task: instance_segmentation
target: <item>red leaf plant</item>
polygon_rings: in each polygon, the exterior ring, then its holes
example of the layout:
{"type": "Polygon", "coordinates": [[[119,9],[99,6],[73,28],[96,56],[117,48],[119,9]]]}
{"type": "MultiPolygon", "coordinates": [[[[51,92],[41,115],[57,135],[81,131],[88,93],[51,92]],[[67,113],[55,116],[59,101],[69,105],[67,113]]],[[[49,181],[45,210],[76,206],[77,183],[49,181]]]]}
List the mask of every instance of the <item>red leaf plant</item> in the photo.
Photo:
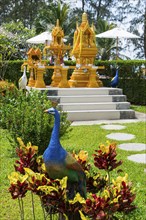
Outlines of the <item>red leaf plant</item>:
{"type": "Polygon", "coordinates": [[[9,189],[8,189],[11,194],[12,198],[14,199],[21,198],[25,197],[28,187],[27,178],[28,176],[26,175],[22,176],[19,174],[15,172],[12,172],[11,176],[9,175],[8,177],[10,181],[10,185],[9,189]]]}
{"type": "Polygon", "coordinates": [[[95,194],[92,194],[91,197],[86,200],[86,205],[84,207],[84,212],[88,217],[93,219],[96,220],[112,220],[112,219],[114,212],[116,212],[118,208],[118,202],[112,203],[111,204],[110,197],[104,197],[106,196],[101,197],[95,194]]]}
{"type": "Polygon", "coordinates": [[[126,175],[123,177],[119,176],[119,178],[118,176],[115,182],[113,179],[113,189],[114,191],[113,196],[114,194],[117,199],[118,197],[118,202],[119,206],[118,211],[121,212],[127,213],[131,211],[137,207],[133,204],[132,204],[135,199],[136,195],[133,191],[132,187],[132,183],[130,182],[128,182],[128,174],[124,174],[126,175]]]}
{"type": "Polygon", "coordinates": [[[94,164],[97,168],[106,170],[107,171],[111,171],[122,164],[122,161],[119,161],[119,162],[115,159],[117,155],[116,150],[116,144],[109,144],[108,146],[102,145],[99,146],[100,149],[99,150],[95,150],[96,154],[93,154],[94,158],[94,164]]]}
{"type": "Polygon", "coordinates": [[[17,147],[16,152],[19,158],[20,159],[15,161],[16,164],[14,166],[16,171],[20,172],[21,174],[25,174],[24,168],[29,168],[35,171],[37,171],[37,165],[36,160],[38,149],[38,147],[36,146],[32,146],[31,143],[28,143],[26,147],[23,142],[20,138],[17,138],[18,141],[20,145],[20,148],[18,148],[17,147]]]}
{"type": "MultiPolygon", "coordinates": [[[[99,169],[103,169],[107,172],[107,176],[105,175],[103,176],[95,171],[93,174],[91,171],[91,166],[88,162],[88,153],[85,151],[81,151],[77,154],[73,153],[73,155],[81,165],[85,172],[86,176],[87,194],[88,198],[85,200],[78,192],[72,200],[69,199],[67,180],[67,176],[60,180],[58,179],[53,180],[49,178],[48,174],[46,173],[45,166],[43,162],[42,156],[37,157],[37,152],[38,148],[36,146],[32,146],[30,142],[25,146],[23,142],[19,137],[18,141],[21,147],[16,151],[19,158],[16,162],[15,166],[15,170],[19,172],[14,172],[9,176],[11,187],[10,185],[9,191],[14,199],[18,198],[20,205],[21,219],[24,219],[24,214],[23,203],[22,199],[26,194],[28,190],[40,197],[42,207],[45,213],[52,215],[52,214],[59,213],[69,219],[77,219],[80,215],[89,217],[90,219],[107,220],[112,220],[116,212],[120,212],[127,213],[131,211],[136,207],[133,203],[135,198],[135,194],[133,193],[131,184],[127,180],[127,175],[124,177],[119,177],[111,182],[110,177],[110,171],[111,171],[122,164],[122,161],[117,161],[116,158],[117,155],[116,150],[116,144],[108,144],[108,146],[100,145],[98,150],[95,151],[94,158],[94,162],[95,166],[99,169]]],[[[33,214],[35,217],[34,209],[33,207],[33,214]]],[[[43,219],[46,219],[45,215],[43,219]]],[[[33,195],[32,200],[33,202],[33,195]]]]}

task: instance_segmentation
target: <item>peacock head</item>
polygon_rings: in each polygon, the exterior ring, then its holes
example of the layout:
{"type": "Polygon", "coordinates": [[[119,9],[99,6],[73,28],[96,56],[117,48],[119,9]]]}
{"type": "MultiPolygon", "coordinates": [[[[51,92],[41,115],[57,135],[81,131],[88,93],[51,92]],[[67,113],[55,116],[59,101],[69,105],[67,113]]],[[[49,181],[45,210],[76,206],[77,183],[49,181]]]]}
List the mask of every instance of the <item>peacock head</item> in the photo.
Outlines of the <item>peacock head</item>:
{"type": "Polygon", "coordinates": [[[53,115],[55,119],[56,123],[60,123],[60,114],[56,108],[52,107],[48,109],[43,112],[53,115]]]}
{"type": "Polygon", "coordinates": [[[47,109],[43,112],[50,114],[55,115],[56,109],[52,107],[52,108],[47,109]]]}

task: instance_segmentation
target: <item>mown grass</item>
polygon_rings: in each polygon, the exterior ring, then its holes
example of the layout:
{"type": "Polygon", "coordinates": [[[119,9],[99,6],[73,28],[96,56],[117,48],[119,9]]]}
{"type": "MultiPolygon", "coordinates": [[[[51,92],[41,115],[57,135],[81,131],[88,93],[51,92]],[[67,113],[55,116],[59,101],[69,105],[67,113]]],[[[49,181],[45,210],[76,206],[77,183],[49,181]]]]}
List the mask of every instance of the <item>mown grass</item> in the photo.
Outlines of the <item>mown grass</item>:
{"type": "Polygon", "coordinates": [[[131,109],[132,109],[139,112],[144,113],[146,114],[146,106],[141,106],[135,105],[131,105],[131,109]]]}
{"type": "MultiPolygon", "coordinates": [[[[113,132],[120,132],[134,134],[135,138],[129,141],[116,141],[117,145],[121,143],[146,143],[146,127],[145,122],[140,122],[138,123],[132,123],[124,124],[126,128],[120,131],[115,131],[105,130],[101,128],[101,125],[83,126],[73,126],[70,132],[65,134],[61,139],[61,142],[65,149],[72,152],[73,150],[77,151],[81,149],[88,151],[89,157],[89,161],[91,164],[93,169],[96,169],[93,164],[93,156],[94,150],[98,148],[99,144],[104,143],[108,140],[111,142],[116,142],[113,140],[106,139],[106,135],[113,132]]],[[[8,190],[9,185],[8,176],[14,169],[13,165],[16,158],[14,154],[14,150],[11,143],[7,138],[9,135],[7,131],[1,130],[1,145],[0,149],[1,153],[1,168],[0,179],[1,183],[0,189],[1,193],[0,200],[0,220],[20,220],[18,201],[16,200],[12,200],[8,190]]],[[[146,173],[144,173],[144,169],[146,168],[145,164],[135,163],[127,159],[127,155],[135,154],[138,152],[127,151],[121,150],[117,148],[118,158],[119,160],[123,160],[123,164],[119,168],[123,170],[123,173],[117,174],[115,170],[112,175],[114,176],[121,175],[128,173],[129,179],[132,183],[136,193],[136,198],[135,203],[138,208],[124,219],[137,220],[141,220],[145,219],[146,213],[146,173]]],[[[29,193],[24,199],[25,215],[25,219],[29,220],[33,219],[31,212],[31,198],[29,193]]],[[[43,220],[43,215],[39,200],[37,196],[35,198],[35,206],[36,220],[43,220]]],[[[146,153],[146,151],[141,151],[140,153],[146,153]]]]}

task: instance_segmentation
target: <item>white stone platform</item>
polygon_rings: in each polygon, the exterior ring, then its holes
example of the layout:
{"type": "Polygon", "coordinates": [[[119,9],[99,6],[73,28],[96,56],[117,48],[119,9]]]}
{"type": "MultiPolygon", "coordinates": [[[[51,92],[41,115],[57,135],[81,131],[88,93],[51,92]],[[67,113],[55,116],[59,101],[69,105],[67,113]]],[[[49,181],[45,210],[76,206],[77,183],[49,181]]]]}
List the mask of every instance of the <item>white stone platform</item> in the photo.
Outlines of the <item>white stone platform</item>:
{"type": "Polygon", "coordinates": [[[74,121],[107,120],[130,119],[134,119],[135,117],[135,113],[134,111],[130,109],[130,103],[126,101],[126,96],[122,94],[122,89],[116,88],[101,87],[99,88],[63,88],[47,87],[43,89],[35,88],[33,88],[33,89],[42,91],[47,90],[48,99],[53,100],[57,100],[59,104],[58,104],[61,109],[62,110],[66,112],[67,112],[68,117],[68,121],[69,120],[73,122],[74,121]]]}

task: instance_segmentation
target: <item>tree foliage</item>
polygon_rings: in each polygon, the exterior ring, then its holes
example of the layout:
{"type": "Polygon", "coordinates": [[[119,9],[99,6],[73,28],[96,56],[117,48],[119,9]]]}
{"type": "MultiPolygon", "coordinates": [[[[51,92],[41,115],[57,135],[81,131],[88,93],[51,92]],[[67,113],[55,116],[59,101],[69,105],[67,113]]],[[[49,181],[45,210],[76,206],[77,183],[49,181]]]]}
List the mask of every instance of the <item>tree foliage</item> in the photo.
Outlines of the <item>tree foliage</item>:
{"type": "Polygon", "coordinates": [[[31,29],[31,30],[24,26],[22,22],[16,22],[12,21],[12,22],[2,24],[1,28],[0,29],[0,48],[1,54],[0,58],[1,64],[0,78],[3,79],[6,71],[7,69],[9,59],[10,60],[19,59],[23,59],[25,58],[28,47],[27,43],[26,45],[26,40],[31,37],[35,33],[35,29],[31,29]]]}
{"type": "MultiPolygon", "coordinates": [[[[59,0],[32,0],[30,1],[26,0],[19,1],[21,0],[6,0],[1,3],[0,14],[0,18],[1,22],[0,24],[9,22],[14,21],[16,22],[21,21],[25,27],[31,28],[36,26],[36,33],[38,34],[46,30],[52,30],[53,25],[55,25],[58,18],[60,21],[60,25],[63,29],[65,33],[68,37],[68,42],[72,43],[73,33],[75,29],[75,25],[76,21],[81,22],[81,16],[84,10],[88,15],[89,23],[94,23],[95,26],[98,33],[103,31],[103,29],[99,30],[100,24],[102,20],[108,21],[108,24],[114,23],[120,26],[121,24],[125,26],[127,30],[142,37],[138,39],[129,40],[133,43],[135,52],[139,59],[146,57],[146,13],[145,0],[123,0],[119,1],[115,0],[81,0],[77,1],[59,0]],[[77,3],[80,3],[80,7],[77,6],[77,3]]],[[[133,46],[127,42],[126,45],[133,46]]]]}

